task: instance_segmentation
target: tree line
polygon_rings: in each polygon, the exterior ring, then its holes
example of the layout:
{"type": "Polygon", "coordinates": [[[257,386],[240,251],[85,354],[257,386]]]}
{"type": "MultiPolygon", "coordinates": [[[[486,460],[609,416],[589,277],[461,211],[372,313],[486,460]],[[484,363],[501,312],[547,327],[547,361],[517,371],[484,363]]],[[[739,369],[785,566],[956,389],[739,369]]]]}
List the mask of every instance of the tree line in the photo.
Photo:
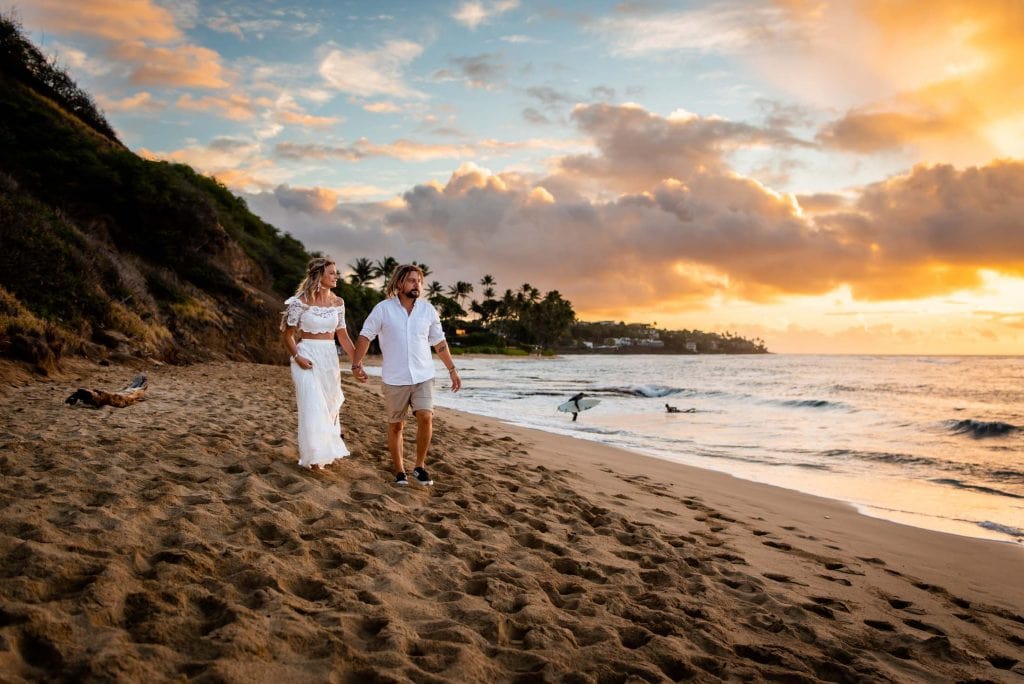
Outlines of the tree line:
{"type": "MultiPolygon", "coordinates": [[[[634,351],[680,353],[763,353],[767,351],[762,339],[749,340],[729,332],[723,335],[695,330],[657,330],[645,324],[579,322],[571,304],[557,289],[544,293],[527,282],[499,293],[498,284],[492,274],[485,274],[477,282],[457,281],[447,286],[432,277],[433,272],[427,264],[414,262],[424,272],[425,290],[423,294],[437,309],[453,349],[487,353],[527,353],[536,350],[582,351],[634,351]],[[652,339],[660,340],[656,346],[640,343],[652,339]],[[471,297],[477,291],[480,298],[471,297]],[[625,339],[636,343],[623,343],[625,339]]],[[[347,281],[339,283],[340,294],[346,299],[351,333],[357,334],[372,307],[383,298],[383,289],[400,262],[390,255],[378,260],[361,257],[348,264],[347,281]]]]}
{"type": "MultiPolygon", "coordinates": [[[[514,289],[508,288],[499,297],[496,279],[490,274],[483,275],[477,283],[459,280],[448,286],[431,277],[433,273],[429,265],[413,261],[423,271],[426,285],[423,295],[438,310],[443,326],[453,342],[453,347],[471,351],[490,352],[555,348],[569,341],[569,332],[576,318],[572,305],[556,289],[541,295],[540,290],[527,282],[514,289]],[[479,284],[481,298],[470,298],[479,284]]],[[[377,261],[362,256],[348,265],[347,282],[338,285],[348,307],[350,324],[356,332],[372,307],[383,298],[383,289],[400,262],[389,255],[377,261]]]]}

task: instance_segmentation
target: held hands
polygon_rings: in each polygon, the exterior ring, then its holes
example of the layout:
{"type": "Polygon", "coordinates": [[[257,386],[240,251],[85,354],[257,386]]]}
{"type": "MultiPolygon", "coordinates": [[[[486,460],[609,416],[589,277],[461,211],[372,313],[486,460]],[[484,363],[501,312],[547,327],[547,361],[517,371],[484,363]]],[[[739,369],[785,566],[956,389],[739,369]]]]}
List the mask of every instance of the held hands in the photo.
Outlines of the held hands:
{"type": "Polygon", "coordinates": [[[368,375],[362,366],[363,365],[354,365],[350,368],[353,375],[359,382],[364,383],[368,380],[368,375]]]}

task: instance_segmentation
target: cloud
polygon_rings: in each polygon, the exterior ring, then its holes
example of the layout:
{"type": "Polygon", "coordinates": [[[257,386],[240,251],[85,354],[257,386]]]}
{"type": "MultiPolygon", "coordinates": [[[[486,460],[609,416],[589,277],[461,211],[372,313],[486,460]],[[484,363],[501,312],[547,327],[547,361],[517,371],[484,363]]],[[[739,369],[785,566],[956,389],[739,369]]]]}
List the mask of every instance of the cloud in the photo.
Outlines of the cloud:
{"type": "MultiPolygon", "coordinates": [[[[844,288],[860,301],[904,300],[985,287],[985,271],[1024,276],[1024,162],[1005,161],[961,170],[948,165],[918,166],[906,174],[845,193],[796,196],[780,193],[732,171],[722,159],[731,146],[776,137],[776,132],[680,112],[665,119],[635,106],[592,105],[578,109],[573,121],[596,142],[594,154],[565,157],[547,177],[493,172],[464,162],[445,183],[424,182],[404,192],[399,205],[340,203],[318,222],[312,246],[343,254],[350,246],[349,226],[359,226],[359,243],[373,255],[392,250],[451,274],[448,279],[475,277],[466,264],[499,277],[562,289],[582,311],[674,306],[692,309],[707,305],[708,298],[765,303],[796,295],[818,296],[844,288]],[[607,190],[597,194],[585,191],[594,184],[607,190]]],[[[379,148],[362,141],[341,150],[306,150],[311,153],[360,156],[379,148]]]]}
{"type": "Polygon", "coordinates": [[[401,139],[388,144],[375,144],[363,138],[348,146],[335,146],[313,143],[298,143],[282,142],[275,147],[278,156],[289,159],[319,159],[334,158],[352,161],[357,161],[371,157],[388,157],[408,161],[422,161],[443,158],[457,158],[473,156],[475,151],[469,146],[427,144],[401,139]]]}
{"type": "Polygon", "coordinates": [[[749,49],[752,45],[785,38],[790,35],[784,12],[768,5],[750,6],[731,3],[722,3],[700,9],[682,12],[622,12],[601,18],[590,25],[590,30],[601,35],[609,43],[614,54],[634,57],[670,54],[684,52],[739,52],[749,49]]]}
{"type": "Polygon", "coordinates": [[[225,118],[235,121],[242,121],[252,119],[255,114],[255,106],[248,96],[237,93],[220,96],[208,96],[196,98],[187,93],[180,96],[175,103],[176,107],[183,110],[216,114],[225,118]]]}
{"type": "Polygon", "coordinates": [[[958,170],[950,165],[918,166],[907,174],[867,186],[856,201],[854,210],[820,217],[818,223],[831,230],[841,231],[847,240],[855,240],[871,247],[875,276],[853,284],[855,293],[864,298],[883,298],[944,293],[982,285],[981,269],[988,269],[1015,275],[1024,275],[1024,175],[1024,162],[1000,161],[987,166],[958,170]]]}
{"type": "Polygon", "coordinates": [[[333,209],[337,202],[338,196],[336,192],[321,187],[307,188],[292,188],[287,185],[281,185],[274,189],[273,193],[279,205],[287,210],[294,210],[309,213],[326,213],[333,209]]]}
{"type": "MultiPolygon", "coordinates": [[[[222,33],[231,34],[244,41],[253,38],[257,40],[266,40],[269,34],[275,34],[286,33],[292,36],[310,37],[319,33],[322,27],[319,23],[303,20],[300,10],[281,10],[275,18],[268,18],[264,16],[257,18],[246,18],[237,14],[243,8],[234,8],[235,14],[229,15],[222,12],[208,19],[206,23],[207,28],[222,33]],[[294,19],[290,20],[284,14],[292,14],[294,19]]],[[[251,13],[254,9],[246,7],[244,10],[251,13]]]]}
{"type": "Polygon", "coordinates": [[[970,4],[955,0],[908,0],[897,3],[873,2],[779,2],[775,28],[766,34],[766,48],[735,51],[751,68],[780,88],[825,111],[840,111],[821,126],[817,139],[828,148],[867,155],[893,151],[918,161],[955,163],[962,166],[982,164],[1000,156],[1024,156],[1024,126],[1017,103],[1024,99],[1024,84],[1017,74],[1024,59],[1024,4],[999,0],[982,0],[970,4]]]}
{"type": "Polygon", "coordinates": [[[172,47],[154,47],[139,41],[117,43],[111,47],[110,54],[113,59],[130,64],[130,82],[137,85],[172,87],[191,87],[211,89],[221,89],[229,86],[218,53],[205,47],[193,45],[183,45],[172,47]]]}
{"type": "Polygon", "coordinates": [[[525,35],[519,34],[513,34],[500,37],[500,40],[512,44],[523,44],[545,42],[525,35]]]}
{"type": "Polygon", "coordinates": [[[851,111],[842,118],[826,125],[817,135],[817,140],[826,146],[855,152],[868,154],[899,147],[930,137],[957,135],[961,130],[957,122],[946,117],[931,115],[918,115],[887,111],[876,112],[862,111],[851,111]]]}
{"type": "MultiPolygon", "coordinates": [[[[468,87],[473,88],[492,89],[498,84],[505,70],[504,66],[500,63],[498,55],[482,54],[477,56],[452,58],[450,61],[468,87]]],[[[452,80],[456,78],[450,70],[440,70],[434,74],[438,80],[452,80]]]]}
{"type": "Polygon", "coordinates": [[[159,42],[168,42],[180,39],[181,34],[170,11],[148,0],[139,0],[128,3],[114,2],[110,0],[77,0],[71,3],[64,0],[34,0],[20,9],[32,23],[57,33],[90,35],[113,41],[121,41],[128,37],[159,42]]]}
{"type": "Polygon", "coordinates": [[[537,125],[546,125],[552,123],[550,119],[533,107],[529,107],[522,110],[522,118],[529,123],[537,125]]]}
{"type": "Polygon", "coordinates": [[[402,111],[401,107],[390,101],[381,101],[362,105],[364,110],[373,113],[389,113],[387,114],[399,113],[402,111]]]}
{"type": "Polygon", "coordinates": [[[519,5],[519,0],[493,0],[489,3],[476,0],[470,0],[462,3],[456,11],[452,14],[452,18],[473,31],[482,24],[489,23],[494,19],[507,12],[516,9],[519,5]]]}
{"type": "Polygon", "coordinates": [[[808,144],[783,131],[771,130],[718,118],[678,114],[668,118],[659,117],[636,105],[591,104],[578,106],[573,110],[572,119],[583,132],[592,136],[600,154],[568,156],[561,161],[562,171],[588,179],[599,179],[618,190],[643,191],[666,178],[685,179],[698,172],[725,172],[727,154],[741,147],[762,145],[787,146],[804,146],[808,144]]]}
{"type": "Polygon", "coordinates": [[[330,86],[339,91],[367,97],[381,95],[402,98],[424,98],[423,94],[405,84],[403,77],[403,68],[423,52],[422,45],[408,41],[394,40],[388,42],[378,50],[362,51],[336,48],[330,51],[319,66],[319,73],[330,86]]]}
{"type": "Polygon", "coordinates": [[[158,159],[191,165],[197,172],[215,177],[227,186],[239,191],[268,187],[272,187],[276,184],[273,178],[275,172],[270,161],[262,157],[260,144],[254,141],[233,137],[214,138],[208,145],[193,144],[181,149],[165,152],[143,149],[138,153],[149,159],[158,159]]]}
{"type": "Polygon", "coordinates": [[[528,96],[537,100],[546,108],[556,108],[574,104],[580,101],[580,98],[568,93],[546,86],[536,86],[528,88],[526,92],[528,96]]]}
{"type": "Polygon", "coordinates": [[[146,91],[142,91],[132,96],[117,100],[100,97],[98,99],[102,107],[108,112],[150,112],[159,110],[165,108],[167,103],[153,98],[152,94],[146,91]]]}
{"type": "Polygon", "coordinates": [[[307,128],[327,128],[332,127],[344,120],[339,117],[328,117],[311,115],[306,113],[291,111],[283,111],[278,113],[277,119],[283,123],[291,124],[301,126],[307,128]]]}

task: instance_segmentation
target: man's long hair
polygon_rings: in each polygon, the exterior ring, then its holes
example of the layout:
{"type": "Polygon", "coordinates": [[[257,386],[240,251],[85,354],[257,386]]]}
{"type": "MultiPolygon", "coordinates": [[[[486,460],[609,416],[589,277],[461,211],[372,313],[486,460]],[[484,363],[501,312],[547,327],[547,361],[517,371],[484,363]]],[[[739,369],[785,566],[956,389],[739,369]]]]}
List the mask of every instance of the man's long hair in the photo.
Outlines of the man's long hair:
{"type": "Polygon", "coordinates": [[[418,265],[410,264],[404,264],[397,267],[392,274],[387,283],[385,289],[385,297],[393,297],[398,295],[401,286],[403,282],[410,273],[415,272],[420,273],[421,279],[425,279],[424,271],[418,265]]]}

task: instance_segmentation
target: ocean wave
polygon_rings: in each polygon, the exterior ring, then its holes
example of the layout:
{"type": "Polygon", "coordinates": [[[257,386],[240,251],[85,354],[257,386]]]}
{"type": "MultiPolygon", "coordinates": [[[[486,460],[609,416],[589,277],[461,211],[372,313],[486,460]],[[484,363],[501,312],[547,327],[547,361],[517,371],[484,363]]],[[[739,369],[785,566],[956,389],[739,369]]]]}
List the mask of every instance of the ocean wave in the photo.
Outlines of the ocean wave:
{"type": "Polygon", "coordinates": [[[628,435],[632,433],[624,430],[590,426],[580,426],[578,427],[574,426],[575,431],[599,435],[611,436],[620,435],[628,435]]]}
{"type": "Polygon", "coordinates": [[[656,398],[670,396],[688,391],[681,388],[671,387],[659,385],[633,385],[631,386],[616,386],[597,388],[591,391],[598,393],[602,393],[623,396],[631,396],[651,398],[656,398]]]}
{"type": "Polygon", "coordinates": [[[935,467],[948,467],[950,464],[932,458],[900,453],[874,452],[840,449],[835,449],[822,452],[824,456],[831,458],[842,457],[868,461],[902,465],[909,465],[935,467]]]}
{"type": "Polygon", "coordinates": [[[801,408],[821,408],[836,409],[849,408],[841,402],[834,402],[822,399],[791,399],[789,400],[775,400],[774,403],[783,406],[801,408]]]}
{"type": "Polygon", "coordinates": [[[1024,495],[1017,494],[979,485],[975,485],[963,482],[964,481],[948,478],[939,478],[930,480],[933,483],[946,485],[961,489],[969,490],[1011,498],[1024,500],[1024,495]]]}
{"type": "Polygon", "coordinates": [[[996,469],[982,464],[956,462],[923,456],[900,453],[876,452],[841,449],[834,449],[820,452],[822,456],[828,459],[849,459],[902,466],[910,466],[930,468],[936,471],[958,473],[974,479],[990,481],[1012,485],[1024,485],[1024,471],[1004,467],[996,469]]]}
{"type": "Polygon", "coordinates": [[[989,521],[983,521],[978,523],[978,526],[988,530],[999,532],[1019,539],[1024,539],[1024,530],[1018,528],[989,521]]]}
{"type": "Polygon", "coordinates": [[[1016,484],[1024,484],[1024,472],[1006,469],[1000,469],[991,472],[992,477],[1016,484]]]}
{"type": "Polygon", "coordinates": [[[1019,427],[1002,421],[982,421],[970,419],[962,420],[949,420],[944,423],[953,434],[967,434],[975,438],[981,438],[1007,435],[1020,429],[1019,427]]]}

